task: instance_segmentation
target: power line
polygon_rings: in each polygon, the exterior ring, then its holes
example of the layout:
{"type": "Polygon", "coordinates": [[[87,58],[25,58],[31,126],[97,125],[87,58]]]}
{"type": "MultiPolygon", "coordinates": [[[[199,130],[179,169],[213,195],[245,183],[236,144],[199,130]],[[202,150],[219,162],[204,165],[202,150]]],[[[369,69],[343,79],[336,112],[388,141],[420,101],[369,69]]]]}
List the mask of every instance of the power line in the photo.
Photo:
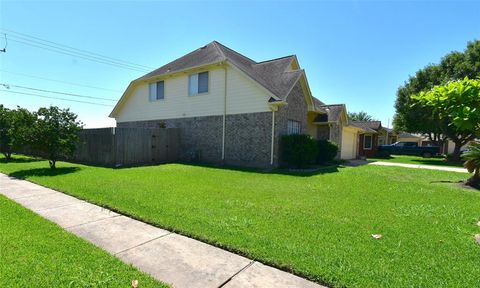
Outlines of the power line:
{"type": "MultiPolygon", "coordinates": [[[[28,42],[20,41],[15,39],[11,39],[9,40],[15,42],[45,50],[58,53],[67,55],[84,59],[91,61],[100,63],[113,66],[124,69],[131,70],[139,72],[146,72],[150,70],[148,70],[140,68],[134,68],[121,64],[117,64],[113,62],[108,62],[108,60],[97,60],[93,58],[87,56],[83,56],[79,54],[75,54],[72,52],[66,52],[62,50],[59,48],[54,48],[54,49],[42,46],[36,45],[28,42]]],[[[41,44],[40,45],[50,46],[51,45],[41,44]]]]}
{"type": "Polygon", "coordinates": [[[77,83],[58,80],[47,78],[36,76],[26,74],[22,73],[8,71],[3,69],[0,69],[1,72],[9,73],[9,74],[21,76],[30,78],[35,79],[37,79],[49,81],[61,83],[70,85],[75,86],[88,88],[115,92],[122,93],[122,91],[106,88],[77,83]]]}
{"type": "Polygon", "coordinates": [[[10,87],[14,87],[24,89],[32,90],[42,92],[50,93],[59,94],[77,97],[84,98],[94,99],[110,101],[118,101],[114,99],[97,97],[83,95],[71,93],[48,90],[24,86],[7,84],[3,83],[0,83],[0,85],[1,85],[8,89],[10,87]]]}
{"type": "Polygon", "coordinates": [[[47,96],[43,95],[28,93],[13,91],[4,90],[0,90],[0,92],[4,92],[11,93],[26,95],[39,97],[44,98],[54,99],[66,101],[75,102],[79,103],[95,105],[102,106],[113,107],[113,105],[104,104],[77,100],[64,98],[47,96]]]}
{"type": "Polygon", "coordinates": [[[14,31],[13,30],[0,28],[0,30],[6,31],[10,33],[11,33],[15,34],[10,36],[18,37],[22,36],[25,37],[33,39],[52,44],[56,46],[63,47],[64,50],[65,48],[69,50],[77,51],[83,54],[88,54],[93,55],[97,57],[108,59],[112,61],[118,62],[132,66],[136,66],[140,68],[151,70],[155,68],[152,67],[127,61],[111,57],[97,53],[82,49],[80,49],[70,46],[62,44],[52,41],[44,39],[34,36],[14,31]]]}

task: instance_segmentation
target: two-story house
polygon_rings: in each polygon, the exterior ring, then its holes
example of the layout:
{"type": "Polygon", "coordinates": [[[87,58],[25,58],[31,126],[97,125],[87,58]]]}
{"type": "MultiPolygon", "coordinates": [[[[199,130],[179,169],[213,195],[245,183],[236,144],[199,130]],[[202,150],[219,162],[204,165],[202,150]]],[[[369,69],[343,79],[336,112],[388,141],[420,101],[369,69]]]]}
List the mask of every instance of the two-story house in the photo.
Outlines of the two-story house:
{"type": "Polygon", "coordinates": [[[259,62],[250,59],[219,43],[214,41],[137,79],[132,81],[109,116],[115,118],[118,127],[173,127],[180,128],[180,159],[186,161],[197,160],[205,162],[258,167],[276,167],[279,163],[279,145],[281,136],[294,133],[305,133],[319,139],[330,139],[340,146],[339,157],[347,159],[357,158],[358,152],[358,134],[361,128],[349,125],[345,105],[326,105],[312,96],[305,72],[300,67],[295,55],[259,62]]]}

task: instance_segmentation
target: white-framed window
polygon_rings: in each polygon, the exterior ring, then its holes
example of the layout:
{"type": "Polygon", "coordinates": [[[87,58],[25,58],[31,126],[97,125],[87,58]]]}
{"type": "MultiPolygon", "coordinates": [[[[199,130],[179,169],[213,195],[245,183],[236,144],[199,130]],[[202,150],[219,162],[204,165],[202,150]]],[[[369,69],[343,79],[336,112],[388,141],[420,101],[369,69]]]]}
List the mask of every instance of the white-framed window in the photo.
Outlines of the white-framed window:
{"type": "Polygon", "coordinates": [[[208,71],[204,72],[189,75],[189,96],[193,96],[196,95],[203,93],[207,93],[209,89],[209,76],[208,71]]]}
{"type": "Polygon", "coordinates": [[[373,136],[371,135],[364,135],[363,148],[365,150],[371,150],[372,148],[372,144],[373,140],[372,142],[373,136]]]}
{"type": "Polygon", "coordinates": [[[301,122],[293,120],[288,120],[287,125],[287,133],[288,135],[295,134],[301,134],[301,122]]]}
{"type": "Polygon", "coordinates": [[[164,99],[164,81],[157,81],[159,82],[150,83],[149,86],[149,100],[152,101],[160,100],[164,99]]]}

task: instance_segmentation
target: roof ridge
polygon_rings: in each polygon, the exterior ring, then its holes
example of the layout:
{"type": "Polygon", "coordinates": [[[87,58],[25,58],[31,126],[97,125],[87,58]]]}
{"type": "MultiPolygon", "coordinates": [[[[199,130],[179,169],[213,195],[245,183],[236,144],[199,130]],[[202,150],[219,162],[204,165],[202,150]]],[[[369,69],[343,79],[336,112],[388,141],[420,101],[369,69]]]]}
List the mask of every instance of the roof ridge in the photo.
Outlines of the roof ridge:
{"type": "Polygon", "coordinates": [[[320,105],[323,106],[345,106],[345,104],[322,104],[324,105],[320,105]]]}
{"type": "Polygon", "coordinates": [[[226,60],[227,58],[223,52],[218,46],[218,44],[222,45],[220,43],[215,40],[211,42],[219,53],[220,53],[223,59],[226,60]]]}
{"type": "MultiPolygon", "coordinates": [[[[228,47],[217,41],[212,41],[216,43],[216,47],[223,49],[224,48],[244,58],[254,63],[256,63],[257,62],[248,57],[228,47]]],[[[223,50],[222,53],[224,56],[223,50]]]]}
{"type": "Polygon", "coordinates": [[[256,62],[256,65],[265,64],[265,63],[279,60],[286,58],[292,57],[296,57],[296,55],[294,54],[290,54],[292,55],[289,55],[281,57],[271,59],[258,62],[256,62]]]}

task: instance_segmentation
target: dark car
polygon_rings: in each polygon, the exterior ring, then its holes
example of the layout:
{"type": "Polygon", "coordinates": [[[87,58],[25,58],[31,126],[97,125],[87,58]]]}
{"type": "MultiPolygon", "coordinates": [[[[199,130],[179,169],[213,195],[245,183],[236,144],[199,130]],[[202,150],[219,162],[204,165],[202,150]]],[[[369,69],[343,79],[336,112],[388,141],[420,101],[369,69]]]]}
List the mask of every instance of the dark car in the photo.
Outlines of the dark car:
{"type": "Polygon", "coordinates": [[[426,158],[431,157],[440,153],[440,147],[436,146],[419,146],[417,142],[397,142],[390,145],[382,145],[378,147],[378,156],[386,157],[392,154],[397,155],[412,155],[421,156],[426,158]]]}

